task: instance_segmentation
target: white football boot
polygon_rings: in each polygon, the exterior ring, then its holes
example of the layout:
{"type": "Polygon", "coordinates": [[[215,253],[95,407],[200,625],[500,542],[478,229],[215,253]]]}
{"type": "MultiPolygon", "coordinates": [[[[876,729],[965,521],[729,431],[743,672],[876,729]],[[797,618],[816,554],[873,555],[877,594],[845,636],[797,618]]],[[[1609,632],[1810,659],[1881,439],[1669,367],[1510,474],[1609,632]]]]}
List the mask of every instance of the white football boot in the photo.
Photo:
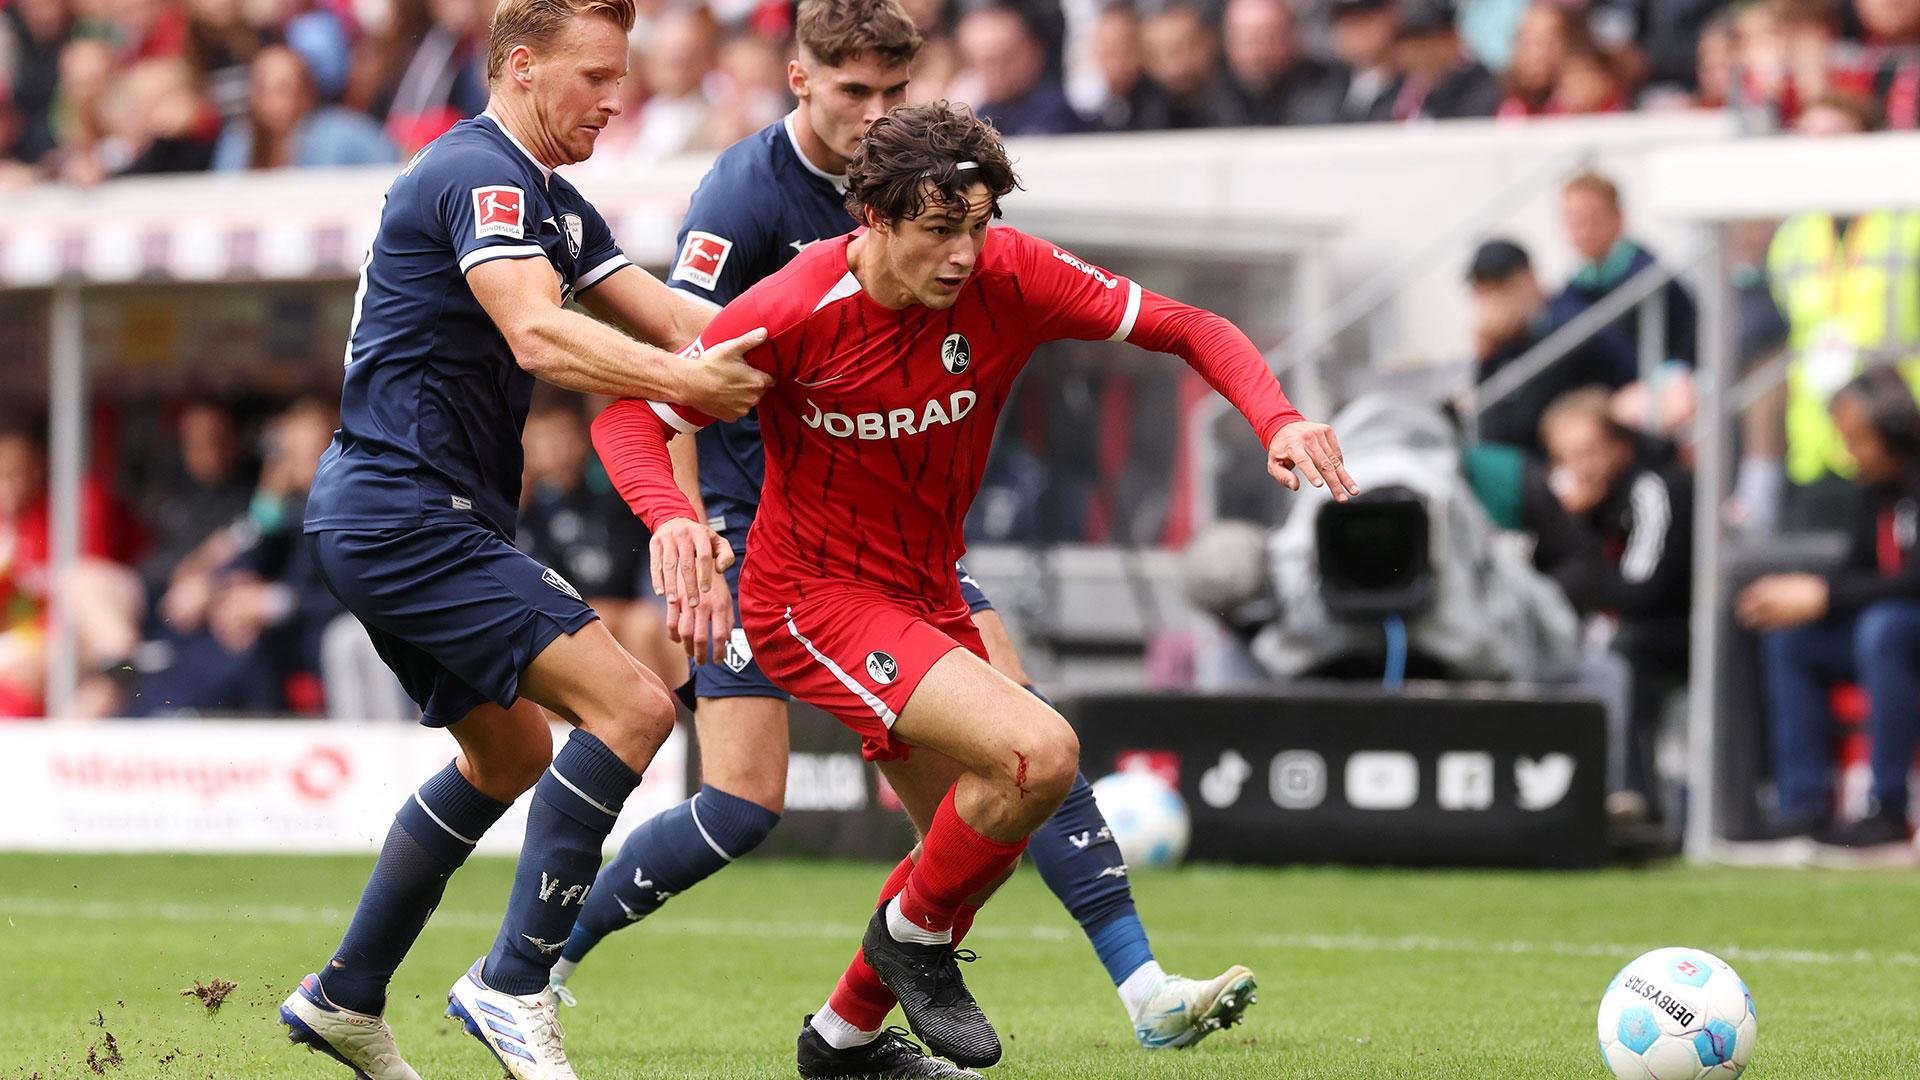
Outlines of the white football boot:
{"type": "Polygon", "coordinates": [[[352,1069],[356,1080],[421,1080],[420,1075],[402,1059],[388,1024],[381,1017],[343,1009],[327,999],[316,974],[308,974],[280,1008],[280,1022],[288,1027],[290,1041],[307,1046],[310,1051],[324,1053],[352,1069]]]}
{"type": "Polygon", "coordinates": [[[1165,975],[1135,1017],[1135,1032],[1140,1045],[1147,1049],[1178,1049],[1193,1045],[1213,1032],[1237,1023],[1248,1006],[1255,1003],[1257,986],[1254,974],[1244,966],[1236,965],[1211,980],[1201,981],[1177,975],[1165,975]]]}
{"type": "Polygon", "coordinates": [[[493,1054],[513,1080],[578,1080],[562,1049],[564,1033],[558,1018],[552,986],[533,995],[515,996],[488,988],[481,980],[482,958],[450,988],[447,1015],[462,1021],[466,1031],[483,1043],[493,1054]]]}

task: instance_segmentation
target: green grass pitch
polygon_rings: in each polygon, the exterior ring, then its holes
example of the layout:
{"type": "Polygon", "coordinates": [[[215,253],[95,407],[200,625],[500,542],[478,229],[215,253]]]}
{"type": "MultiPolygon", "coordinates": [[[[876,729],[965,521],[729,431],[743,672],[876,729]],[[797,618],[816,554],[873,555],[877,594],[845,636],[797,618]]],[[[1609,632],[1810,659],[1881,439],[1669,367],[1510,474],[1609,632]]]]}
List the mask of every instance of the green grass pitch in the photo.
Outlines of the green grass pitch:
{"type": "MultiPolygon", "coordinates": [[[[1085,940],[1028,869],[983,914],[971,942],[983,956],[967,976],[1007,1043],[998,1077],[1605,1078],[1592,1031],[1598,996],[1617,967],[1645,948],[1684,943],[1721,952],[1751,984],[1762,1022],[1753,1076],[1778,1080],[1920,1077],[1920,875],[1668,869],[1580,874],[1287,870],[1198,867],[1136,876],[1135,888],[1161,959],[1169,968],[1200,976],[1241,961],[1260,975],[1260,1000],[1243,1024],[1187,1052],[1151,1054],[1135,1049],[1127,1023],[1085,940]]],[[[231,1080],[343,1077],[344,1069],[285,1042],[276,1005],[334,946],[371,859],[259,857],[102,857],[2,855],[0,868],[0,1079],[92,1077],[88,1053],[108,1077],[231,1080]],[[219,977],[238,986],[213,1015],[181,990],[219,977]]],[[[884,866],[748,860],[603,943],[574,981],[582,1006],[563,1012],[571,1057],[584,1078],[789,1076],[800,1017],[821,1002],[850,954],[884,866]]],[[[490,943],[512,867],[485,858],[464,869],[397,980],[389,1013],[411,1062],[428,1078],[500,1076],[483,1049],[443,1017],[446,988],[490,943]]]]}

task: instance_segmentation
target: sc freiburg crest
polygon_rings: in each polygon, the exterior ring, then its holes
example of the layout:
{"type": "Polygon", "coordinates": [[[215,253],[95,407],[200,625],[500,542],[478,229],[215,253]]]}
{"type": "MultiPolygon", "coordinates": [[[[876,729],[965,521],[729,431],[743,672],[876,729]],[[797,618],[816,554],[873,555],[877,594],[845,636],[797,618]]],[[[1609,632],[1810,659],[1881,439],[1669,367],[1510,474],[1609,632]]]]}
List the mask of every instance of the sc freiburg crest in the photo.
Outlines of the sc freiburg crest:
{"type": "Polygon", "coordinates": [[[970,345],[964,335],[957,333],[950,333],[944,340],[941,347],[941,360],[944,367],[950,374],[958,375],[966,371],[971,363],[970,345]]]}

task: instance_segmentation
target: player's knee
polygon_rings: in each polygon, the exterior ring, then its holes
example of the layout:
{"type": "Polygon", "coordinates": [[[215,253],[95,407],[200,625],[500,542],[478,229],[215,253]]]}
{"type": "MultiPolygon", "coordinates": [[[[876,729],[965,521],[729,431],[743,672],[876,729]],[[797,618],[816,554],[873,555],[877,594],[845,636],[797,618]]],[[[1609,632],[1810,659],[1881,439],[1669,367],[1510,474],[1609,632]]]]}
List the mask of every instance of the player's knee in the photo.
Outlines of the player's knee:
{"type": "Polygon", "coordinates": [[[637,667],[629,679],[622,680],[581,714],[581,724],[599,738],[632,767],[642,770],[671,732],[677,716],[673,695],[656,679],[643,677],[637,667]]]}
{"type": "Polygon", "coordinates": [[[1036,729],[1026,741],[1027,745],[1015,762],[1016,780],[1026,796],[1039,799],[1049,805],[1056,806],[1063,802],[1072,788],[1078,771],[1079,741],[1073,729],[1055,715],[1053,724],[1036,729]],[[1022,768],[1025,772],[1024,779],[1017,774],[1022,768]]]}
{"type": "Polygon", "coordinates": [[[671,733],[678,716],[674,695],[656,678],[635,678],[627,708],[619,710],[619,719],[633,738],[644,742],[652,749],[656,749],[671,733]]]}

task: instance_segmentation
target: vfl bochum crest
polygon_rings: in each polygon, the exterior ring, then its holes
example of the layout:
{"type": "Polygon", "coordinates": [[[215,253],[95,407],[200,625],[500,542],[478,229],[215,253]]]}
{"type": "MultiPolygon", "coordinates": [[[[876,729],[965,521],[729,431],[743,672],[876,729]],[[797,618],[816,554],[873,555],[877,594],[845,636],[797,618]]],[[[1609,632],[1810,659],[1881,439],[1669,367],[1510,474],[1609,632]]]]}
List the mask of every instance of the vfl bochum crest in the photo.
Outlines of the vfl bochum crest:
{"type": "Polygon", "coordinates": [[[949,373],[957,375],[965,372],[970,365],[970,346],[964,335],[957,333],[950,333],[944,340],[941,347],[941,360],[944,367],[949,373]]]}
{"type": "Polygon", "coordinates": [[[753,656],[750,644],[743,629],[737,627],[732,630],[726,646],[723,662],[727,668],[737,674],[743,671],[752,660],[753,656]]]}
{"type": "Polygon", "coordinates": [[[578,600],[582,599],[580,593],[560,574],[552,568],[546,568],[542,576],[544,581],[554,588],[578,600]]]}
{"type": "Polygon", "coordinates": [[[564,232],[572,257],[578,258],[581,252],[583,244],[583,221],[578,215],[570,213],[561,214],[562,231],[564,232]]]}
{"type": "Polygon", "coordinates": [[[888,653],[874,650],[867,655],[865,665],[868,674],[875,682],[885,685],[894,681],[898,673],[897,663],[888,653]]]}

